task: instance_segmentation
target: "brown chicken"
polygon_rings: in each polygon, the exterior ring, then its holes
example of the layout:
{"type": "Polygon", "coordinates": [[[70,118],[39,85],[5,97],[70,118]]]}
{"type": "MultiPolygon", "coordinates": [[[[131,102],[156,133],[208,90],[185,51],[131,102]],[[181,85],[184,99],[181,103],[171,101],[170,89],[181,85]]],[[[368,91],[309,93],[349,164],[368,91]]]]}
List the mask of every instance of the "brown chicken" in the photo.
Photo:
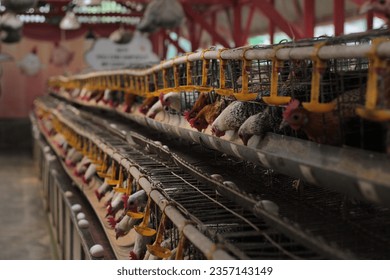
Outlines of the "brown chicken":
{"type": "Polygon", "coordinates": [[[191,109],[191,110],[185,112],[184,115],[185,118],[188,122],[191,119],[195,118],[196,116],[206,105],[211,104],[210,92],[203,92],[201,93],[200,93],[198,98],[191,109]]]}
{"type": "Polygon", "coordinates": [[[136,95],[134,94],[125,93],[124,96],[124,102],[123,111],[129,113],[131,110],[131,108],[135,102],[136,98],[136,95]]]}
{"type": "Polygon", "coordinates": [[[308,111],[300,106],[300,102],[295,99],[288,104],[283,114],[283,120],[280,126],[282,128],[288,125],[295,130],[302,130],[307,136],[311,140],[321,144],[336,145],[342,145],[343,143],[342,128],[343,124],[357,117],[355,110],[361,98],[360,94],[361,88],[351,90],[344,93],[332,101],[336,104],[335,108],[331,111],[326,113],[316,113],[308,111]]]}
{"type": "Polygon", "coordinates": [[[226,106],[226,100],[225,100],[221,98],[213,103],[205,106],[199,111],[195,117],[189,120],[190,125],[195,128],[199,131],[201,131],[211,125],[219,115],[226,106]]]}
{"type": "Polygon", "coordinates": [[[159,100],[159,99],[160,98],[152,96],[154,97],[149,97],[144,100],[141,105],[139,109],[140,112],[145,115],[153,105],[154,104],[159,100]]]}

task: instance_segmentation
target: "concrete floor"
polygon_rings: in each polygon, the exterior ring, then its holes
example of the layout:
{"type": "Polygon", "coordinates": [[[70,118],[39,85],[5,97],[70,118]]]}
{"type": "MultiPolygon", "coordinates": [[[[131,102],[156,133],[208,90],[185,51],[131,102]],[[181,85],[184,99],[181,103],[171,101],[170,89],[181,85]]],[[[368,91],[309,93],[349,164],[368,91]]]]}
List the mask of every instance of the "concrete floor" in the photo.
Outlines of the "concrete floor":
{"type": "Polygon", "coordinates": [[[0,151],[0,249],[0,260],[48,260],[56,258],[53,250],[48,219],[43,207],[40,189],[40,181],[31,156],[28,151],[10,152],[0,151]]]}

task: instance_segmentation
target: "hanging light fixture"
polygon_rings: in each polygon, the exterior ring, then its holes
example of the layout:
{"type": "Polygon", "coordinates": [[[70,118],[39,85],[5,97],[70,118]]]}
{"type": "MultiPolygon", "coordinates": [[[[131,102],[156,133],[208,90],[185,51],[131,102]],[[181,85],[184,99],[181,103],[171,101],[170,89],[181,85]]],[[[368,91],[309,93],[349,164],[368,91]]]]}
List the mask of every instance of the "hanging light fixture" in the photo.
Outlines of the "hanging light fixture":
{"type": "Polygon", "coordinates": [[[81,26],[81,25],[78,21],[76,15],[73,10],[73,9],[75,6],[72,2],[67,6],[66,10],[66,14],[65,15],[60,22],[60,29],[65,30],[75,30],[80,28],[81,26]]]}
{"type": "Polygon", "coordinates": [[[0,38],[2,42],[7,43],[15,43],[20,41],[21,37],[21,31],[23,23],[21,21],[13,12],[7,12],[1,16],[0,21],[0,38]]]}
{"type": "Polygon", "coordinates": [[[78,6],[96,6],[101,5],[102,0],[74,0],[73,2],[78,6]]]}

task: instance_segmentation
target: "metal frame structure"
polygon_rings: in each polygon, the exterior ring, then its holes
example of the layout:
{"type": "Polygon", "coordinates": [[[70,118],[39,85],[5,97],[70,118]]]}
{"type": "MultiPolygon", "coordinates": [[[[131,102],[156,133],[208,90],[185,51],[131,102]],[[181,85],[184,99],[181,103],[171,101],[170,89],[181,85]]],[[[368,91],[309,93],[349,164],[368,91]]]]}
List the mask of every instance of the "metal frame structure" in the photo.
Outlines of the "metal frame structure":
{"type": "MultiPolygon", "coordinates": [[[[328,12],[334,16],[321,18],[317,15],[320,2],[313,0],[293,0],[291,6],[293,4],[296,21],[289,20],[282,9],[276,7],[280,0],[257,1],[253,0],[198,0],[194,1],[180,0],[186,16],[186,20],[182,26],[173,31],[178,34],[177,38],[184,37],[190,41],[192,50],[205,47],[203,42],[204,34],[208,34],[208,45],[220,44],[224,47],[236,47],[246,45],[249,37],[266,33],[270,33],[271,43],[274,43],[274,32],[279,30],[287,34],[291,39],[313,38],[315,25],[326,22],[333,22],[336,36],[344,33],[344,24],[347,19],[356,16],[356,12],[350,9],[351,4],[358,6],[363,4],[364,0],[333,0],[332,11],[328,12]],[[268,22],[268,28],[261,27],[262,31],[257,28],[259,16],[268,22]],[[254,35],[253,31],[254,27],[258,30],[254,35]]],[[[185,52],[179,44],[178,39],[171,39],[168,30],[161,29],[150,35],[154,51],[162,58],[166,57],[168,46],[171,44],[177,48],[178,53],[185,52]]],[[[49,4],[53,7],[49,13],[43,14],[37,10],[29,11],[27,15],[43,15],[47,18],[64,16],[64,7],[69,4],[70,0],[49,0],[44,2],[49,4]]],[[[125,0],[117,0],[117,2],[128,8],[128,13],[119,13],[101,14],[107,16],[113,16],[121,18],[132,16],[141,18],[144,13],[130,9],[125,0]]],[[[112,24],[83,24],[83,28],[92,28],[105,29],[113,31],[118,27],[118,23],[112,24]]],[[[373,21],[373,13],[367,13],[367,29],[372,29],[373,21]]],[[[48,23],[25,23],[30,28],[42,28],[43,24],[48,25],[48,23]]],[[[130,1],[146,5],[151,1],[145,0],[130,1]]],[[[134,25],[128,28],[135,29],[134,25]]],[[[77,14],[81,16],[86,14],[77,14]]]]}

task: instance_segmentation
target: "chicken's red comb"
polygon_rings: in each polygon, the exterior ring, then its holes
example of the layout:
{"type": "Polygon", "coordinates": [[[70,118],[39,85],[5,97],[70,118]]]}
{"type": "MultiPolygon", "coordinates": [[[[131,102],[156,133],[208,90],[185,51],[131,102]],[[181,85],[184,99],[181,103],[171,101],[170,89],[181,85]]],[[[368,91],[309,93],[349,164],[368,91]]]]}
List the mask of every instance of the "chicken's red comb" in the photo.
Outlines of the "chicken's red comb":
{"type": "Polygon", "coordinates": [[[188,121],[190,123],[191,127],[194,127],[195,125],[195,118],[193,118],[188,121]]]}
{"type": "Polygon", "coordinates": [[[128,194],[124,194],[122,197],[122,201],[123,201],[125,209],[127,207],[127,203],[129,196],[128,194]]]}
{"type": "Polygon", "coordinates": [[[101,200],[102,196],[98,191],[99,190],[95,190],[94,192],[99,202],[101,200]]]}
{"type": "Polygon", "coordinates": [[[184,117],[187,121],[191,121],[189,119],[190,115],[190,111],[188,110],[186,110],[183,115],[184,115],[184,117]]]}
{"type": "Polygon", "coordinates": [[[145,115],[147,113],[148,109],[146,106],[143,106],[139,108],[139,112],[145,115]]]}
{"type": "Polygon", "coordinates": [[[288,119],[290,116],[292,112],[292,111],[296,110],[299,106],[300,104],[299,100],[293,99],[292,99],[288,105],[286,107],[285,111],[283,113],[283,119],[288,119]]]}
{"type": "Polygon", "coordinates": [[[164,105],[164,95],[162,91],[159,96],[159,99],[162,105],[164,105]]]}
{"type": "Polygon", "coordinates": [[[136,254],[132,251],[131,250],[129,256],[131,260],[138,260],[138,258],[136,254]]]}
{"type": "Polygon", "coordinates": [[[109,225],[110,225],[112,229],[114,229],[116,225],[116,221],[114,217],[108,217],[108,220],[107,218],[109,225]]]}

